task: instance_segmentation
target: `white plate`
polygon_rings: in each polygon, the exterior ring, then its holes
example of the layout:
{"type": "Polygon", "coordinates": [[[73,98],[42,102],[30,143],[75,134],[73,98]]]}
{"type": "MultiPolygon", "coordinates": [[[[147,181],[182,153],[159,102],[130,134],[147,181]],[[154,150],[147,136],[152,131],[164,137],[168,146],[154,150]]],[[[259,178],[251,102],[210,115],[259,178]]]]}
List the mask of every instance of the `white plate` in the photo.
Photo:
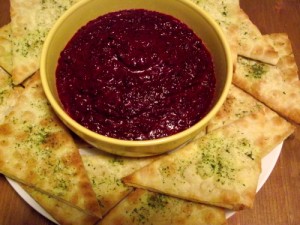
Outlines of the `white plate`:
{"type": "MultiPolygon", "coordinates": [[[[257,191],[258,192],[267,180],[275,166],[281,152],[282,147],[283,143],[281,143],[271,152],[265,157],[262,160],[262,172],[259,178],[258,184],[257,191]]],[[[51,221],[57,224],[59,223],[50,215],[32,198],[27,194],[18,183],[8,178],[6,178],[15,191],[33,208],[42,215],[51,221]]],[[[226,210],[226,218],[228,218],[232,216],[235,212],[230,210],[226,210]]],[[[83,154],[86,152],[83,150],[81,150],[81,154],[83,154]]]]}

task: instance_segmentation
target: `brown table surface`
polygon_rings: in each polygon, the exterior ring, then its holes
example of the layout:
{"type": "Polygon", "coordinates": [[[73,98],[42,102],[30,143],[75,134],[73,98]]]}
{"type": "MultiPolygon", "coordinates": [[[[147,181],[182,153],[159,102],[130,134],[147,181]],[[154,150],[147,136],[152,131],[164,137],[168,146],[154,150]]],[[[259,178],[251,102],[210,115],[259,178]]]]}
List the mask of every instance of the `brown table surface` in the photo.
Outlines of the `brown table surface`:
{"type": "MultiPolygon", "coordinates": [[[[254,207],[251,209],[244,210],[236,214],[227,221],[229,225],[300,225],[300,125],[293,135],[288,138],[284,143],[281,155],[271,175],[256,197],[254,207]]],[[[261,31],[264,34],[276,32],[284,32],[288,34],[292,44],[298,67],[300,68],[300,0],[241,0],[241,6],[261,31]]],[[[4,176],[0,175],[0,225],[52,225],[54,224],[46,219],[28,205],[13,189],[8,183],[4,176]]],[[[9,20],[9,0],[0,0],[0,25],[6,24],[9,20]]]]}

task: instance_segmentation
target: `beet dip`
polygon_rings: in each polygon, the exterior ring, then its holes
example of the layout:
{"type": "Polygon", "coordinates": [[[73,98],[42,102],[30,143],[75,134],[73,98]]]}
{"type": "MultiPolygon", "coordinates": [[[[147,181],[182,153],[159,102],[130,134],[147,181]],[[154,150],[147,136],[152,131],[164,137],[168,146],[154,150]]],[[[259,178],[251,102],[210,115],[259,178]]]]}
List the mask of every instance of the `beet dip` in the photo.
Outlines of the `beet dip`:
{"type": "Polygon", "coordinates": [[[78,30],[61,53],[56,72],[56,80],[59,97],[66,112],[76,121],[87,128],[100,134],[110,137],[128,140],[149,140],[169,136],[189,128],[206,115],[211,106],[216,84],[214,69],[211,55],[200,39],[183,23],[171,16],[152,11],[137,9],[135,10],[127,10],[110,13],[91,21],[78,30]]]}

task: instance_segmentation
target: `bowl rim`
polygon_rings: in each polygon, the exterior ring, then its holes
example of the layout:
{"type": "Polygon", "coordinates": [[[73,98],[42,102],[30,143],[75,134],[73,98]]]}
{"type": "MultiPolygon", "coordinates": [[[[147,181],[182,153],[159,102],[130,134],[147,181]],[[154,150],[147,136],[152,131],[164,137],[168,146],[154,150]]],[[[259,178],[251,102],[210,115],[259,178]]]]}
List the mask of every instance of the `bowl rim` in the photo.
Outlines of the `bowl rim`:
{"type": "Polygon", "coordinates": [[[233,62],[230,48],[227,40],[221,29],[217,23],[208,13],[189,0],[175,0],[186,5],[193,10],[197,11],[212,27],[221,42],[225,53],[227,68],[226,72],[227,76],[223,90],[219,98],[207,114],[199,121],[190,127],[178,133],[168,136],[160,138],[148,140],[126,140],[109,137],[90,130],[79,123],[69,116],[60,105],[54,97],[50,89],[46,74],[45,66],[48,49],[52,38],[63,22],[79,8],[84,5],[89,3],[92,0],[82,0],[69,8],[54,24],[50,30],[44,42],[41,54],[40,67],[41,80],[44,91],[47,98],[55,112],[61,117],[62,121],[73,128],[81,134],[83,134],[91,139],[108,143],[109,144],[117,145],[127,147],[140,147],[160,145],[178,140],[184,138],[197,131],[207,123],[219,110],[226,99],[232,81],[233,71],[233,62]]]}

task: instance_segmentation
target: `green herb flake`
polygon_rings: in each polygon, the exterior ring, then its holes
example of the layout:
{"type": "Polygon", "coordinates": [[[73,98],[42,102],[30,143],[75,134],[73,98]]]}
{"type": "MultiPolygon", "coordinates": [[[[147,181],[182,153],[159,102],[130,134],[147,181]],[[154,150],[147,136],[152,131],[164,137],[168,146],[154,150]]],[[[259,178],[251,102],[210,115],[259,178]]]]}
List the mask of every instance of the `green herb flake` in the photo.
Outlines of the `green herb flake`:
{"type": "Polygon", "coordinates": [[[153,195],[149,195],[147,199],[147,204],[150,208],[158,210],[162,210],[168,203],[167,201],[167,197],[161,194],[155,194],[153,195]]]}
{"type": "Polygon", "coordinates": [[[124,160],[123,159],[118,157],[113,157],[115,158],[112,158],[109,162],[114,165],[116,166],[117,165],[124,165],[124,160]]]}
{"type": "Polygon", "coordinates": [[[258,62],[255,63],[251,65],[249,65],[248,70],[248,74],[245,76],[250,77],[257,79],[261,79],[263,75],[267,72],[265,64],[258,62]]]}

